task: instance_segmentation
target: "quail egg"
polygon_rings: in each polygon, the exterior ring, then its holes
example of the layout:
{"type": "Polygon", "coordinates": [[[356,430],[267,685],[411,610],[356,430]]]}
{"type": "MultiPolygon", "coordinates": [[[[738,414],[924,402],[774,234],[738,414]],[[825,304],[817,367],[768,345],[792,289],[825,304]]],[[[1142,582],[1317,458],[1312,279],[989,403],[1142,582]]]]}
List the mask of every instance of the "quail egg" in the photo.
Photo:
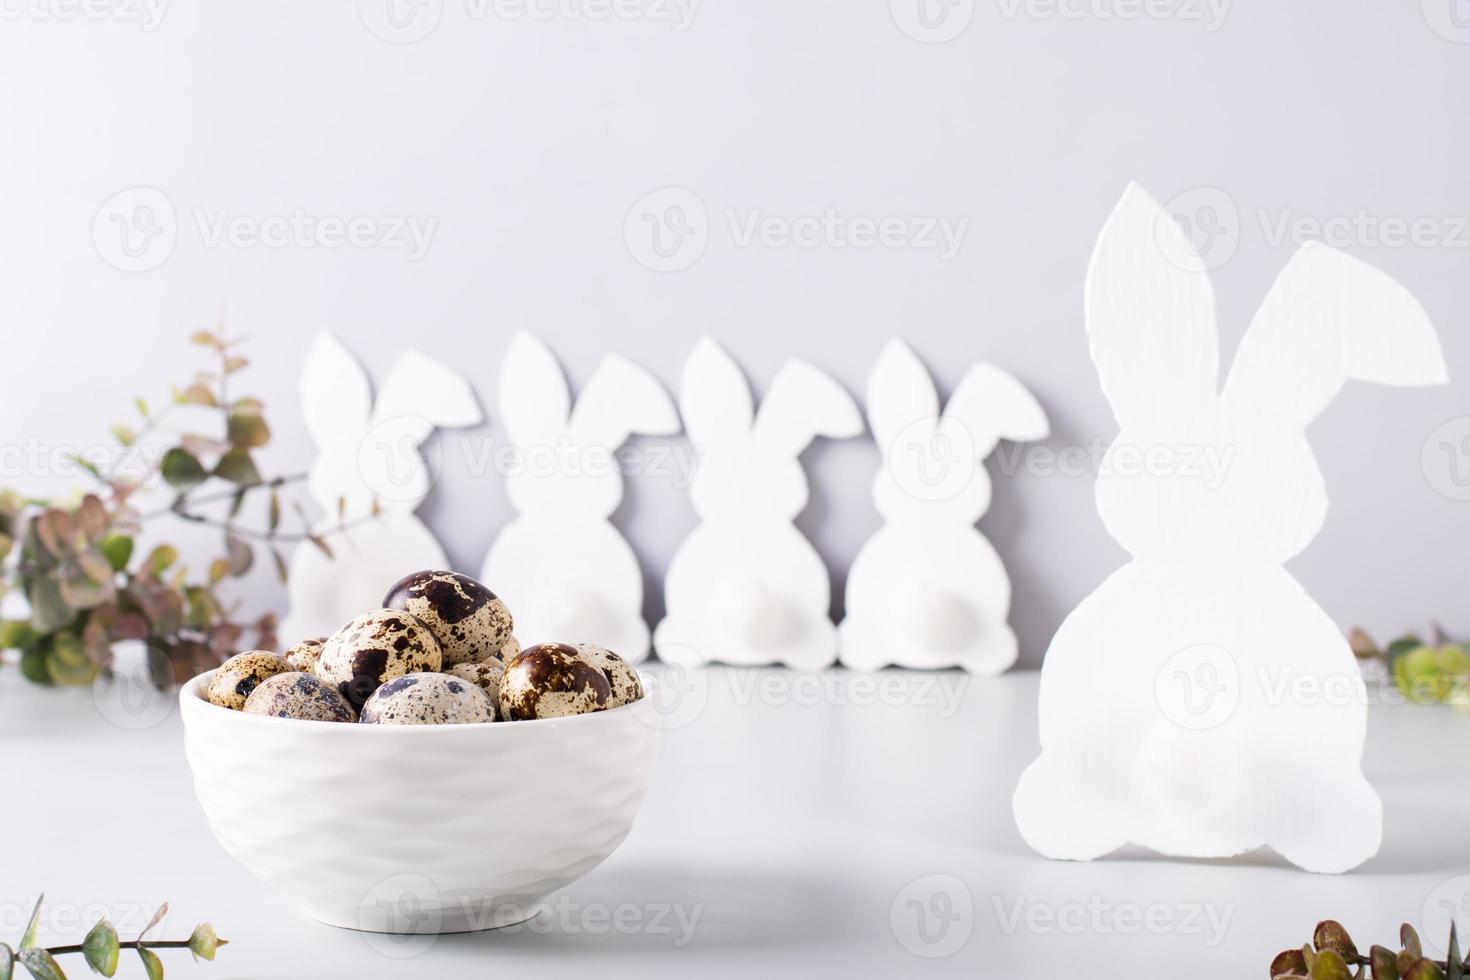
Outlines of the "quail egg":
{"type": "Polygon", "coordinates": [[[608,707],[618,707],[641,699],[645,693],[639,675],[632,665],[611,650],[592,644],[578,644],[577,648],[582,656],[603,672],[609,684],[610,696],[608,707]]]}
{"type": "Polygon", "coordinates": [[[422,621],[440,642],[445,666],[478,661],[497,655],[511,634],[512,617],[504,603],[481,583],[467,576],[448,571],[426,570],[406,576],[390,588],[383,601],[383,607],[405,611],[422,621]]]}
{"type": "Polygon", "coordinates": [[[469,664],[460,664],[446,669],[444,673],[470,682],[486,692],[498,706],[498,692],[504,673],[505,665],[495,657],[481,662],[469,664]]]}
{"type": "Polygon", "coordinates": [[[472,682],[448,674],[421,672],[398,677],[383,684],[367,699],[360,713],[360,722],[368,724],[416,725],[480,723],[495,721],[495,705],[486,693],[472,682]]]}
{"type": "Polygon", "coordinates": [[[507,721],[562,717],[597,711],[607,708],[610,702],[610,686],[605,675],[573,646],[559,643],[533,645],[525,649],[506,667],[499,691],[500,716],[507,721]]]}
{"type": "Polygon", "coordinates": [[[295,671],[306,672],[311,672],[326,642],[326,636],[302,640],[285,650],[282,656],[291,666],[295,671]]]}
{"type": "Polygon", "coordinates": [[[339,630],[328,639],[314,667],[316,675],[339,690],[355,706],[360,706],[381,683],[412,673],[439,671],[443,665],[442,650],[431,631],[414,617],[400,610],[381,609],[357,617],[339,630]]]}
{"type": "Polygon", "coordinates": [[[240,653],[230,658],[219,667],[211,680],[207,693],[210,703],[235,710],[242,710],[248,697],[262,681],[274,675],[292,671],[291,665],[274,653],[259,650],[240,653]]]}
{"type": "Polygon", "coordinates": [[[519,640],[513,634],[506,641],[495,656],[502,662],[502,665],[508,664],[521,652],[522,648],[519,640]]]}
{"type": "Polygon", "coordinates": [[[276,674],[262,681],[247,699],[243,709],[245,713],[304,720],[335,722],[352,722],[357,720],[357,713],[342,694],[314,675],[299,671],[276,674]]]}

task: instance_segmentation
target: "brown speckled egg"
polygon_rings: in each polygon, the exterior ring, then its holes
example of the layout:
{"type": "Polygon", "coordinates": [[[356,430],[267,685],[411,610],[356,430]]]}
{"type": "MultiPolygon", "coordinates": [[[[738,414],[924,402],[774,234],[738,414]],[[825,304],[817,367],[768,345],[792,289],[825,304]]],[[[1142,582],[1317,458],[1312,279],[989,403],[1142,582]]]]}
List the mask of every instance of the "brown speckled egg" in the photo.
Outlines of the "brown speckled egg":
{"type": "Polygon", "coordinates": [[[399,610],[382,609],[356,617],[328,639],[314,667],[316,675],[336,688],[355,706],[360,706],[381,683],[412,673],[439,671],[443,665],[442,651],[431,631],[413,616],[399,610]]]}
{"type": "Polygon", "coordinates": [[[312,672],[314,665],[319,658],[327,639],[326,637],[318,637],[300,641],[286,650],[282,655],[295,671],[306,672],[312,672]]]}
{"type": "Polygon", "coordinates": [[[343,695],[316,676],[305,672],[296,671],[273,675],[260,683],[246,701],[243,711],[247,713],[294,719],[333,722],[352,722],[357,720],[357,713],[343,695]]]}
{"type": "Polygon", "coordinates": [[[611,650],[592,644],[578,644],[577,650],[604,674],[608,681],[610,689],[609,707],[616,707],[637,701],[645,695],[639,675],[632,665],[611,650]]]}
{"type": "Polygon", "coordinates": [[[412,673],[384,683],[368,698],[361,711],[359,723],[401,725],[484,723],[495,721],[495,707],[490,697],[472,682],[445,673],[412,673]]]}
{"type": "Polygon", "coordinates": [[[479,661],[496,655],[512,632],[512,617],[504,603],[484,585],[474,579],[449,571],[427,570],[414,573],[402,579],[389,590],[383,601],[384,607],[406,611],[424,623],[440,642],[445,666],[479,661]]]}
{"type": "Polygon", "coordinates": [[[248,651],[232,657],[219,667],[212,679],[207,692],[207,699],[213,704],[236,710],[242,710],[248,697],[262,681],[274,675],[291,671],[291,666],[276,654],[266,651],[248,651]]]}
{"type": "Polygon", "coordinates": [[[508,664],[521,652],[522,648],[520,642],[516,637],[512,635],[506,641],[495,656],[502,662],[502,665],[508,664]]]}
{"type": "Polygon", "coordinates": [[[473,683],[489,695],[498,708],[498,692],[504,673],[505,665],[494,657],[478,663],[456,665],[445,670],[444,673],[473,683]]]}
{"type": "Polygon", "coordinates": [[[572,645],[551,643],[531,646],[522,651],[506,668],[499,692],[499,706],[502,719],[510,721],[562,717],[606,709],[610,702],[610,687],[604,674],[572,645]]]}

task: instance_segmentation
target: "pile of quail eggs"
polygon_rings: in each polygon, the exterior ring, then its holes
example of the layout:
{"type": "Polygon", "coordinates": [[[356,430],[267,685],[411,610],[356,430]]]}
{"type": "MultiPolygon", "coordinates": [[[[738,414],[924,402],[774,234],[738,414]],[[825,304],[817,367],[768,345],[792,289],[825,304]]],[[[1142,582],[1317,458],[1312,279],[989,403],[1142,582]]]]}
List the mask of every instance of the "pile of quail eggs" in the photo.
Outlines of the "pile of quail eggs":
{"type": "Polygon", "coordinates": [[[452,724],[556,718],[603,710],[640,700],[644,693],[637,671],[614,652],[591,644],[544,643],[520,649],[508,607],[482,583],[455,572],[430,570],[413,573],[391,586],[380,608],[357,617],[329,637],[302,640],[281,654],[253,650],[231,657],[214,673],[206,698],[215,705],[252,714],[305,720],[394,725],[452,724]]]}

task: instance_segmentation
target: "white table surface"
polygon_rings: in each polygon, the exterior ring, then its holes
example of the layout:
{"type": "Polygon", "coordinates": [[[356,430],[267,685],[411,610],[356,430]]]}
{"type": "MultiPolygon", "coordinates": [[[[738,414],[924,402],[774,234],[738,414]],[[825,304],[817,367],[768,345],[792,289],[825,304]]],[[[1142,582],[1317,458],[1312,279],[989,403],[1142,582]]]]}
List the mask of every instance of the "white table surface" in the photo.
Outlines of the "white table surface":
{"type": "MultiPolygon", "coordinates": [[[[989,679],[890,672],[879,687],[848,674],[711,670],[673,715],[650,793],[630,838],[603,866],[559,894],[534,925],[404,944],[317,924],[235,864],[215,842],[193,797],[176,710],[141,730],[116,725],[90,691],[30,689],[9,667],[0,673],[0,753],[11,794],[0,821],[0,936],[14,944],[35,893],[49,893],[43,940],[76,943],[89,925],[77,917],[102,906],[129,939],[160,900],[172,905],[159,938],[185,938],[197,920],[209,919],[231,943],[213,964],[194,964],[184,950],[164,953],[170,977],[679,977],[700,976],[1262,977],[1274,952],[1306,940],[1319,917],[1340,918],[1361,944],[1391,942],[1402,919],[1421,924],[1470,892],[1469,786],[1461,771],[1470,718],[1438,707],[1374,706],[1366,769],[1386,802],[1386,836],[1380,855],[1349,876],[1329,877],[1299,873],[1265,852],[1219,862],[1180,862],[1133,850],[1090,864],[1051,863],[1027,851],[1012,822],[1009,799],[1019,771],[1036,753],[1034,672],[989,679]],[[922,933],[913,901],[931,910],[922,933]]],[[[142,976],[137,959],[126,953],[119,976],[142,976]]],[[[67,957],[73,976],[89,975],[79,957],[67,957]]]]}

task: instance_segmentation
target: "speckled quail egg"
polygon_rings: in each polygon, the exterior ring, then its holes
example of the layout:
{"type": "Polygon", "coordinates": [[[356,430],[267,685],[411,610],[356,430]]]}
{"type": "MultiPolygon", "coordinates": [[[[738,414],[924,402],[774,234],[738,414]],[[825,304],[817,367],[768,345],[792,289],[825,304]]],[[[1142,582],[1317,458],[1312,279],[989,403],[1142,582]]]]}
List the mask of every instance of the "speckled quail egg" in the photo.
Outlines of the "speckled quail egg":
{"type": "Polygon", "coordinates": [[[358,714],[343,695],[315,675],[299,671],[274,674],[261,682],[247,699],[243,709],[245,713],[304,720],[336,722],[355,722],[358,714]]]}
{"type": "Polygon", "coordinates": [[[606,676],[573,646],[559,643],[533,645],[523,650],[506,668],[499,692],[499,708],[502,719],[510,721],[562,717],[597,711],[610,706],[610,688],[606,676]]]}
{"type": "Polygon", "coordinates": [[[407,725],[481,723],[495,721],[495,707],[490,697],[472,682],[446,673],[413,673],[387,681],[368,698],[361,710],[359,722],[369,724],[407,725]]]}
{"type": "Polygon", "coordinates": [[[439,641],[446,666],[479,661],[496,655],[511,634],[512,617],[504,603],[481,583],[467,576],[448,571],[426,570],[408,575],[391,587],[383,601],[384,607],[406,611],[424,623],[439,641]]]}
{"type": "Polygon", "coordinates": [[[442,650],[431,631],[413,616],[400,610],[382,609],[361,615],[344,626],[328,639],[314,667],[315,674],[338,689],[354,706],[361,706],[370,694],[382,683],[411,673],[439,671],[443,665],[442,650]]]}
{"type": "Polygon", "coordinates": [[[274,675],[292,671],[291,665],[274,653],[259,650],[240,653],[230,658],[219,667],[211,680],[207,693],[207,699],[213,704],[236,710],[242,710],[248,697],[262,681],[274,675]]]}
{"type": "Polygon", "coordinates": [[[285,650],[282,656],[291,666],[296,671],[311,672],[322,651],[327,639],[326,636],[302,640],[285,650]]]}
{"type": "Polygon", "coordinates": [[[444,673],[467,681],[474,684],[490,696],[498,711],[498,696],[500,684],[503,678],[505,665],[495,658],[491,658],[482,662],[456,665],[446,669],[444,673]]]}
{"type": "Polygon", "coordinates": [[[502,663],[502,665],[508,664],[523,650],[520,642],[513,634],[506,641],[495,655],[502,663]]]}
{"type": "Polygon", "coordinates": [[[608,681],[610,689],[609,707],[616,707],[637,701],[645,695],[639,675],[632,665],[611,650],[592,644],[577,644],[578,651],[604,674],[608,681]]]}

